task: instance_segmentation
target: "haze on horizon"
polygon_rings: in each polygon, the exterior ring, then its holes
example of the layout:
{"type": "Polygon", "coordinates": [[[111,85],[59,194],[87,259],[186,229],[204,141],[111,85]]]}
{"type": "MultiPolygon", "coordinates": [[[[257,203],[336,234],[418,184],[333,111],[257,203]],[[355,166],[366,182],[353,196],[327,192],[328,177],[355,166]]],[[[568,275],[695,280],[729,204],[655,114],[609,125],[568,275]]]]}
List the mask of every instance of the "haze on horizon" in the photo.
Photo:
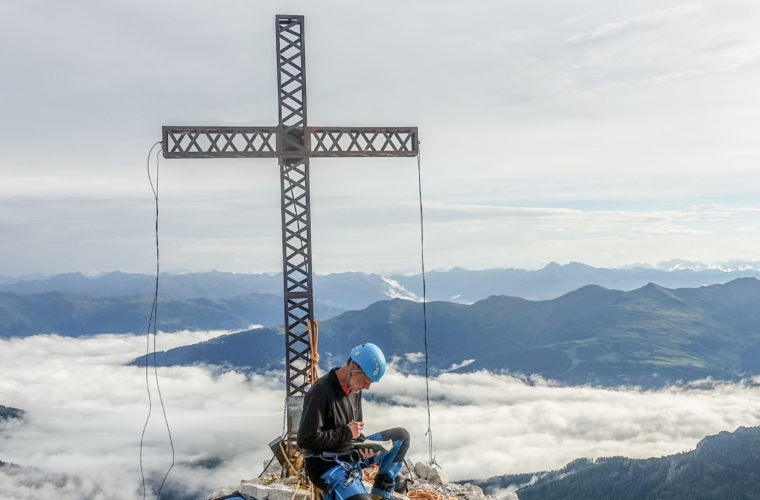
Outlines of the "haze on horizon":
{"type": "MultiPolygon", "coordinates": [[[[280,12],[305,14],[309,123],[315,125],[420,126],[426,224],[426,262],[428,269],[516,267],[534,269],[554,260],[608,267],[682,259],[710,264],[735,260],[760,261],[760,143],[760,94],[755,90],[760,70],[760,4],[749,0],[710,0],[692,3],[648,0],[624,4],[590,0],[529,4],[491,0],[467,4],[451,0],[391,1],[375,4],[345,0],[308,1],[204,2],[94,1],[9,0],[3,3],[0,28],[3,100],[0,104],[0,275],[71,272],[150,272],[154,268],[153,207],[145,169],[146,155],[165,124],[271,125],[277,120],[273,17],[280,12]]],[[[193,271],[279,272],[281,264],[278,172],[275,160],[171,161],[160,162],[162,268],[193,271]]],[[[416,161],[412,159],[312,160],[313,266],[316,273],[420,269],[416,161]]]]}

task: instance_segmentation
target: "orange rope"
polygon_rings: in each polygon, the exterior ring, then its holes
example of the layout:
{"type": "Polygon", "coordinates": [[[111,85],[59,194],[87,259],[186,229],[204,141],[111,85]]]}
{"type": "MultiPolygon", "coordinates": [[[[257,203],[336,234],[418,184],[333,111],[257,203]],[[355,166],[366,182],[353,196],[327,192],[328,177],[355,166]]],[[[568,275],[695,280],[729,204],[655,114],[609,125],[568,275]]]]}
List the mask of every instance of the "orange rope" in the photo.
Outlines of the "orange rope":
{"type": "Polygon", "coordinates": [[[312,385],[317,381],[319,377],[317,369],[317,365],[319,358],[317,347],[318,339],[318,324],[316,320],[307,320],[307,324],[310,352],[311,355],[310,360],[310,365],[304,379],[308,385],[312,385]]]}
{"type": "Polygon", "coordinates": [[[415,500],[458,500],[454,497],[445,497],[444,495],[438,494],[424,488],[417,488],[407,493],[407,498],[415,500]]]}
{"type": "Polygon", "coordinates": [[[371,483],[374,482],[375,477],[379,470],[379,466],[376,464],[372,464],[371,466],[363,469],[363,481],[371,483]]]}

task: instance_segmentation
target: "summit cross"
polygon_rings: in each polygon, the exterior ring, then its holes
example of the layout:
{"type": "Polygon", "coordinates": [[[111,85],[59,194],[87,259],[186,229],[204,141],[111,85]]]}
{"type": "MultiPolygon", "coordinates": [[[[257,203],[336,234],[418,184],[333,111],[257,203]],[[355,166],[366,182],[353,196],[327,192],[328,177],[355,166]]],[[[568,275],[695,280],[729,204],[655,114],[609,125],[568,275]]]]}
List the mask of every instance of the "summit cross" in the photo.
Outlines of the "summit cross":
{"type": "Polygon", "coordinates": [[[162,126],[162,150],[164,158],[278,158],[280,170],[282,240],[285,323],[285,345],[287,420],[287,439],[292,443],[297,431],[303,399],[311,381],[309,377],[312,356],[309,338],[314,316],[313,312],[311,230],[309,180],[309,159],[313,157],[415,157],[418,153],[418,127],[312,127],[307,125],[304,16],[277,15],[275,19],[278,87],[278,125],[271,127],[245,126],[162,126]]]}

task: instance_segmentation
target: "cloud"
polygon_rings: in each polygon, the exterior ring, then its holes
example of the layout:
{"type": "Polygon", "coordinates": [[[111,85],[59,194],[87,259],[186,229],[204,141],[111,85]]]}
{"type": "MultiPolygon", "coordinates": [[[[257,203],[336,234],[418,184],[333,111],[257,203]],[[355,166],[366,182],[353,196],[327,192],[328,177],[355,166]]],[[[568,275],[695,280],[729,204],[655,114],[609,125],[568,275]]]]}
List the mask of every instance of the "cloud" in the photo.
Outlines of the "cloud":
{"type": "MultiPolygon", "coordinates": [[[[27,417],[23,425],[16,425],[2,433],[2,461],[39,468],[47,474],[64,474],[81,480],[71,480],[68,486],[86,491],[93,483],[105,492],[104,498],[137,498],[140,484],[139,455],[140,435],[148,410],[144,370],[121,365],[146,350],[142,336],[102,336],[85,339],[65,339],[51,334],[23,340],[3,342],[2,365],[15,376],[4,377],[0,390],[7,405],[27,409],[27,417]]],[[[214,376],[202,367],[160,370],[160,383],[177,453],[177,465],[172,472],[172,486],[186,485],[192,490],[206,491],[258,474],[261,462],[269,457],[264,444],[281,433],[282,398],[277,389],[280,384],[276,377],[247,377],[236,373],[214,376]],[[227,460],[221,470],[199,474],[198,460],[221,458],[227,460]]],[[[170,449],[155,386],[152,386],[152,417],[146,433],[143,455],[147,474],[150,478],[160,477],[171,463],[170,449]]],[[[185,332],[179,335],[159,336],[159,350],[183,343],[202,340],[221,332],[185,332]]],[[[16,485],[35,484],[43,478],[38,472],[19,472],[3,479],[16,485]]],[[[88,494],[71,495],[66,498],[94,498],[88,494]]],[[[7,485],[0,485],[0,492],[8,492],[7,485]]]]}
{"type": "Polygon", "coordinates": [[[698,5],[681,5],[668,9],[662,9],[651,11],[619,21],[610,22],[586,32],[577,33],[567,39],[567,43],[572,44],[595,42],[608,40],[642,31],[649,31],[663,25],[682,21],[685,16],[690,16],[703,11],[705,7],[698,5]]]}
{"type": "Polygon", "coordinates": [[[386,285],[386,289],[384,292],[389,298],[399,298],[417,302],[421,302],[423,299],[407,289],[397,281],[385,276],[380,276],[386,285]]]}
{"type": "MultiPolygon", "coordinates": [[[[652,200],[646,186],[630,184],[628,193],[610,191],[578,181],[565,185],[547,186],[543,198],[532,200],[517,192],[500,197],[486,193],[478,200],[435,198],[425,201],[425,256],[429,269],[446,269],[460,265],[473,269],[510,266],[535,267],[550,261],[574,260],[598,266],[618,266],[635,262],[653,263],[674,258],[711,262],[737,258],[757,260],[750,252],[760,246],[760,235],[747,229],[760,224],[759,211],[744,194],[733,200],[712,199],[696,202],[681,199],[669,189],[652,200]]],[[[153,226],[154,209],[146,187],[145,197],[76,198],[22,197],[0,197],[0,231],[11,236],[0,241],[3,265],[17,273],[84,272],[94,274],[105,271],[150,272],[154,267],[153,226]]],[[[268,189],[268,198],[247,195],[244,185],[239,190],[202,194],[192,200],[183,198],[171,187],[162,198],[160,226],[162,269],[202,271],[212,269],[235,272],[270,272],[281,267],[278,189],[268,189]]],[[[361,194],[345,193],[314,202],[312,227],[315,272],[324,273],[357,270],[386,272],[419,271],[419,209],[413,192],[404,200],[379,197],[370,203],[361,194]],[[380,253],[378,241],[384,242],[380,253]]],[[[389,295],[410,297],[400,288],[389,282],[389,295]]],[[[684,184],[673,180],[673,187],[684,184]]]]}
{"type": "MultiPolygon", "coordinates": [[[[705,435],[724,430],[732,430],[741,425],[756,425],[760,414],[760,404],[746,404],[759,390],[751,384],[718,384],[709,388],[691,388],[671,387],[658,391],[644,391],[633,388],[605,389],[585,387],[560,387],[540,379],[527,380],[481,372],[469,374],[445,374],[431,381],[433,443],[439,460],[456,478],[481,477],[506,473],[529,472],[557,468],[575,458],[620,455],[641,458],[681,452],[692,448],[705,435]]],[[[419,403],[424,391],[424,379],[393,373],[374,390],[388,400],[413,407],[401,409],[382,407],[381,415],[406,415],[417,447],[425,443],[424,432],[426,428],[424,410],[419,403]]]]}
{"type": "MultiPolygon", "coordinates": [[[[454,479],[482,478],[500,474],[556,469],[575,458],[620,455],[643,458],[691,450],[703,436],[743,425],[756,425],[760,414],[760,387],[751,383],[672,387],[656,391],[622,388],[563,387],[541,378],[521,378],[480,372],[467,374],[444,374],[430,380],[431,425],[436,458],[454,479]]],[[[5,375],[0,382],[1,403],[28,411],[24,423],[4,426],[0,435],[0,459],[35,469],[0,469],[0,495],[33,499],[35,484],[66,484],[59,492],[59,498],[140,498],[139,438],[147,413],[144,370],[122,364],[145,351],[145,338],[132,335],[107,335],[78,339],[44,335],[0,341],[0,359],[5,375]]],[[[170,476],[169,487],[195,497],[259,474],[270,455],[266,444],[282,432],[283,380],[276,375],[246,377],[237,373],[215,375],[202,367],[160,368],[159,377],[178,462],[170,476]],[[206,460],[222,461],[214,470],[202,466],[206,460]]],[[[364,406],[368,429],[379,429],[402,425],[410,431],[413,441],[409,459],[418,461],[427,459],[425,379],[390,370],[382,382],[372,387],[364,406]]],[[[170,447],[151,373],[153,408],[143,453],[146,475],[155,485],[171,463],[170,447]]],[[[208,338],[222,332],[186,332],[158,336],[159,350],[208,338]]]]}
{"type": "MultiPolygon", "coordinates": [[[[550,9],[489,0],[478,8],[455,2],[386,2],[382,8],[368,3],[327,0],[318,5],[300,2],[308,23],[309,119],[313,125],[416,125],[420,127],[425,202],[483,200],[514,205],[563,203],[574,204],[649,202],[663,208],[712,197],[755,196],[750,187],[757,184],[755,125],[758,94],[752,86],[760,47],[756,4],[735,0],[685,5],[671,1],[648,5],[580,0],[557,3],[550,9]],[[435,23],[428,22],[432,7],[439,13],[435,23]]],[[[145,176],[145,153],[167,123],[274,124],[276,116],[273,20],[280,3],[230,1],[223,7],[192,1],[179,11],[170,3],[77,0],[64,6],[50,2],[9,0],[0,19],[0,43],[15,50],[0,53],[6,78],[0,80],[5,120],[0,125],[0,215],[2,273],[144,271],[151,269],[152,204],[145,176]]],[[[162,231],[167,269],[277,272],[281,265],[278,168],[275,159],[162,162],[162,231]]],[[[416,253],[408,250],[417,239],[415,159],[314,159],[312,171],[314,265],[318,271],[406,271],[416,264],[416,253]]],[[[459,223],[455,239],[443,233],[429,255],[439,255],[436,267],[532,266],[581,252],[552,238],[522,241],[518,227],[490,226],[484,217],[459,223]],[[496,243],[484,246],[479,234],[487,232],[496,243]]],[[[655,257],[629,254],[635,241],[625,240],[615,249],[590,248],[589,255],[608,255],[601,265],[670,259],[685,249],[706,248],[682,230],[680,241],[655,257]]],[[[743,247],[735,240],[711,247],[707,261],[734,259],[733,249],[743,247]]]]}
{"type": "Polygon", "coordinates": [[[760,223],[757,208],[747,205],[696,205],[662,208],[634,204],[627,208],[610,207],[603,201],[584,208],[569,202],[557,202],[555,206],[466,203],[429,203],[426,212],[426,262],[433,268],[450,268],[456,264],[460,241],[465,241],[480,254],[476,268],[504,267],[504,259],[520,259],[525,267],[540,266],[552,260],[585,262],[593,265],[616,267],[622,259],[631,262],[656,262],[671,259],[655,257],[670,253],[684,259],[716,263],[716,258],[709,256],[719,244],[728,245],[736,252],[747,251],[747,260],[753,260],[750,249],[758,247],[754,235],[742,229],[760,223]],[[502,239],[503,235],[509,235],[510,241],[506,244],[502,239]]]}
{"type": "Polygon", "coordinates": [[[725,4],[719,7],[706,4],[693,5],[680,5],[642,12],[619,20],[609,20],[571,35],[565,39],[565,46],[575,51],[576,62],[571,72],[571,81],[581,90],[611,92],[629,85],[665,84],[680,79],[699,78],[709,74],[734,70],[760,57],[760,33],[749,20],[754,17],[753,8],[747,4],[733,5],[738,9],[750,9],[746,16],[727,17],[725,4]],[[605,68],[603,78],[588,75],[602,75],[592,68],[605,68]]]}
{"type": "Polygon", "coordinates": [[[405,355],[405,359],[410,362],[413,363],[417,363],[425,360],[425,354],[422,352],[415,352],[413,353],[406,353],[405,355]]]}
{"type": "Polygon", "coordinates": [[[465,367],[476,361],[476,359],[466,359],[461,362],[452,364],[449,368],[445,370],[445,371],[449,372],[459,370],[457,369],[465,367]]]}
{"type": "Polygon", "coordinates": [[[50,474],[38,469],[26,468],[11,465],[0,468],[0,492],[6,498],[11,498],[15,500],[36,500],[42,498],[53,498],[72,499],[76,498],[103,499],[109,498],[100,488],[89,480],[57,474],[50,474]]]}

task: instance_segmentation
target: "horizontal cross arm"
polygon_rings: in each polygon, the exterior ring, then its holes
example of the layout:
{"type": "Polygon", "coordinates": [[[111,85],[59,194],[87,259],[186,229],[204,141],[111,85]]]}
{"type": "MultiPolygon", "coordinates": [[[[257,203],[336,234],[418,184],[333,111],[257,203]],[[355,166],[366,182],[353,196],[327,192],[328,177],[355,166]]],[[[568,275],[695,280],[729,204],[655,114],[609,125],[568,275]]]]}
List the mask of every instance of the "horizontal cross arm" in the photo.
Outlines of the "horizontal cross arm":
{"type": "Polygon", "coordinates": [[[214,127],[192,126],[163,126],[162,131],[162,141],[163,157],[168,158],[232,158],[277,157],[277,127],[214,127]]]}
{"type": "Polygon", "coordinates": [[[383,128],[369,127],[308,127],[310,150],[310,157],[412,157],[417,155],[418,149],[418,127],[387,127],[383,128]]]}
{"type": "MultiPolygon", "coordinates": [[[[167,158],[235,158],[276,157],[280,155],[291,155],[298,152],[291,147],[288,134],[278,139],[279,127],[220,127],[188,126],[164,126],[162,130],[162,140],[163,156],[167,158]]],[[[418,136],[417,127],[307,127],[305,141],[309,157],[412,157],[418,154],[418,136]]]]}

